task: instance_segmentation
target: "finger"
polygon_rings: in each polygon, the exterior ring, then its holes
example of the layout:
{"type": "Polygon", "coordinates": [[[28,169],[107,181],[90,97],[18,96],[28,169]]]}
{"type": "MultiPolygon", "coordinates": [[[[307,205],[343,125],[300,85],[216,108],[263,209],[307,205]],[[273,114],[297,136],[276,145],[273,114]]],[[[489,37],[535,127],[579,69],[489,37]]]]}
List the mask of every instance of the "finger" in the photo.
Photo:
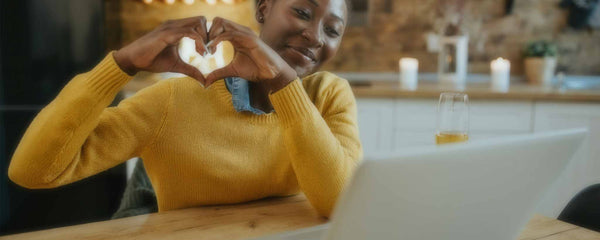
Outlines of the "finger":
{"type": "Polygon", "coordinates": [[[208,31],[208,37],[209,41],[226,31],[224,23],[224,19],[219,17],[215,17],[212,21],[212,24],[209,30],[208,31]]]}
{"type": "Polygon", "coordinates": [[[195,79],[199,82],[206,87],[206,80],[202,73],[195,67],[191,65],[185,63],[179,60],[178,60],[173,68],[173,71],[184,74],[195,79]]]}
{"type": "Polygon", "coordinates": [[[207,47],[205,46],[203,37],[201,35],[191,28],[187,27],[188,28],[183,28],[166,30],[163,34],[164,34],[164,39],[168,44],[173,45],[178,44],[182,37],[188,37],[195,40],[195,45],[197,53],[203,54],[208,51],[207,47]]]}
{"type": "Polygon", "coordinates": [[[207,21],[204,16],[197,16],[199,17],[194,17],[177,20],[173,23],[171,24],[171,28],[184,28],[189,27],[191,28],[201,36],[202,36],[203,41],[200,43],[206,44],[208,41],[207,21]]]}
{"type": "Polygon", "coordinates": [[[209,86],[216,81],[217,81],[224,78],[237,76],[235,69],[231,66],[233,65],[229,65],[222,68],[218,69],[217,69],[210,73],[205,79],[205,87],[209,86]]]}
{"type": "Polygon", "coordinates": [[[203,16],[194,16],[196,17],[182,18],[184,19],[169,20],[164,23],[169,27],[176,28],[193,25],[197,24],[201,24],[206,25],[207,19],[203,16]]]}
{"type": "MultiPolygon", "coordinates": [[[[218,17],[214,17],[212,25],[208,33],[208,38],[209,40],[207,44],[206,44],[209,50],[214,53],[217,45],[220,41],[214,41],[217,37],[223,34],[230,33],[238,34],[236,36],[252,35],[256,35],[253,30],[246,26],[241,25],[229,20],[218,17]]],[[[230,42],[235,39],[229,39],[230,42]]]]}
{"type": "Polygon", "coordinates": [[[204,46],[208,41],[208,33],[205,22],[201,24],[197,24],[193,26],[193,30],[199,34],[203,39],[203,41],[201,42],[204,46]]]}
{"type": "Polygon", "coordinates": [[[233,31],[237,32],[241,32],[249,34],[254,34],[254,31],[250,28],[246,26],[242,25],[230,20],[223,18],[219,17],[214,17],[212,25],[211,28],[212,31],[214,26],[213,36],[209,34],[209,37],[215,37],[221,33],[224,32],[231,32],[233,31]]]}
{"type": "Polygon", "coordinates": [[[185,35],[183,35],[191,38],[195,40],[195,44],[196,52],[197,52],[204,56],[208,53],[208,49],[206,46],[207,39],[206,26],[204,25],[193,25],[195,26],[191,26],[192,32],[183,31],[185,35]],[[196,36],[200,36],[195,38],[191,36],[196,36]],[[187,34],[191,34],[192,35],[190,36],[187,34]]]}
{"type": "Polygon", "coordinates": [[[242,34],[237,33],[233,32],[227,32],[218,36],[210,41],[209,42],[206,46],[207,49],[209,49],[214,52],[215,51],[218,44],[224,41],[228,41],[232,43],[235,49],[236,46],[237,48],[237,40],[239,40],[243,37],[242,34]]]}
{"type": "Polygon", "coordinates": [[[214,53],[216,50],[216,45],[218,44],[211,44],[216,37],[222,34],[226,31],[225,27],[223,24],[223,19],[218,17],[217,17],[213,19],[212,25],[208,32],[208,37],[207,48],[209,49],[210,53],[214,53]]]}

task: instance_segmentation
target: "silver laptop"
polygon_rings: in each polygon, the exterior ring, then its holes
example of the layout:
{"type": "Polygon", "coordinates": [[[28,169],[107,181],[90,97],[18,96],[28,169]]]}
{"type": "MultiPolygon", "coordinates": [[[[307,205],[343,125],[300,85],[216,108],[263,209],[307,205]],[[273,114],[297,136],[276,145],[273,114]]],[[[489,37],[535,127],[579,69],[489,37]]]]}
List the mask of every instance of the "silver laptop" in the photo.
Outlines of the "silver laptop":
{"type": "Polygon", "coordinates": [[[257,238],[263,240],[319,240],[399,239],[408,240],[418,239],[485,240],[499,240],[516,239],[533,214],[536,205],[541,199],[544,193],[560,174],[588,134],[586,130],[568,130],[546,133],[502,138],[443,146],[435,146],[412,150],[389,157],[369,159],[363,162],[356,171],[352,180],[338,201],[330,223],[275,235],[257,238]]]}

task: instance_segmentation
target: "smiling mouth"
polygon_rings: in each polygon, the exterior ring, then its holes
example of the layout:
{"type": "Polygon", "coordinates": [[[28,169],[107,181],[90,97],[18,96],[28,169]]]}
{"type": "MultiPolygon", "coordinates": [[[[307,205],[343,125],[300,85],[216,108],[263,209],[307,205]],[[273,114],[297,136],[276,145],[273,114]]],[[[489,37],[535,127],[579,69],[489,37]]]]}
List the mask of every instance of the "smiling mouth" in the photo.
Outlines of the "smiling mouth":
{"type": "Polygon", "coordinates": [[[313,63],[317,62],[316,61],[316,58],[313,52],[312,52],[306,48],[299,47],[287,46],[287,47],[303,56],[308,60],[313,63]]]}

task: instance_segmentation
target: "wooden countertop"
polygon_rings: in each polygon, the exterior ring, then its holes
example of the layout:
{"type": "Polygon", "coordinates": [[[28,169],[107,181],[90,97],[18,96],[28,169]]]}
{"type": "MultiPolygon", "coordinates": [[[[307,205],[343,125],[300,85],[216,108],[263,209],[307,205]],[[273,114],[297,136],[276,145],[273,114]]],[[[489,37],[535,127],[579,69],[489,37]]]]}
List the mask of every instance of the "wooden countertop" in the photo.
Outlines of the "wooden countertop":
{"type": "MultiPolygon", "coordinates": [[[[508,92],[498,92],[492,91],[487,83],[469,83],[462,89],[430,82],[421,82],[415,91],[405,90],[400,87],[399,82],[391,81],[374,80],[372,81],[350,81],[353,91],[356,98],[424,98],[437,99],[442,92],[450,91],[467,93],[471,99],[490,99],[513,100],[536,100],[559,101],[600,102],[600,90],[563,90],[530,85],[523,83],[518,83],[512,84],[508,92]]],[[[140,90],[157,82],[157,78],[138,78],[129,82],[123,89],[126,94],[130,95],[140,90]]]]}
{"type": "MultiPolygon", "coordinates": [[[[267,199],[243,204],[194,208],[144,215],[114,220],[79,225],[40,231],[0,237],[0,239],[82,239],[86,240],[97,239],[224,239],[232,240],[254,237],[318,225],[326,222],[326,219],[319,217],[303,195],[298,195],[292,197],[267,199]]],[[[518,238],[524,240],[543,240],[600,239],[600,233],[589,230],[540,215],[535,215],[518,238]]]]}
{"type": "Polygon", "coordinates": [[[536,100],[559,101],[577,101],[600,102],[600,91],[584,90],[564,90],[539,86],[530,85],[523,83],[513,83],[507,92],[497,92],[490,89],[489,83],[468,83],[462,88],[430,82],[419,83],[417,89],[412,91],[402,89],[399,82],[389,81],[352,81],[351,84],[356,98],[430,98],[437,99],[442,92],[464,92],[468,94],[470,99],[492,99],[515,100],[536,100]]]}

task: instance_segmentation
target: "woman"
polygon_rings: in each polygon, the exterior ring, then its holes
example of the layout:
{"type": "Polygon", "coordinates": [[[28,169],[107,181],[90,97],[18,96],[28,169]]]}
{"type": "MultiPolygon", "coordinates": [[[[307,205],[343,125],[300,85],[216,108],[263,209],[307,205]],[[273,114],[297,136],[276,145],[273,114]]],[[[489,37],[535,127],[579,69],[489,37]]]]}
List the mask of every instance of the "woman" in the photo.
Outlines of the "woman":
{"type": "Polygon", "coordinates": [[[356,105],[349,83],[327,72],[314,72],[334,56],[339,46],[347,20],[347,4],[342,0],[258,0],[256,19],[262,26],[259,37],[247,28],[221,18],[214,18],[211,29],[206,29],[205,19],[201,17],[170,21],[125,47],[110,54],[89,72],[74,77],[53,101],[38,114],[25,133],[13,156],[9,169],[9,179],[27,188],[53,188],[73,182],[105,170],[135,156],[141,156],[157,196],[159,212],[201,205],[237,203],[273,196],[284,196],[303,191],[319,214],[329,216],[339,194],[362,155],[356,119],[356,105]],[[230,41],[235,49],[234,58],[229,65],[204,77],[198,70],[182,62],[178,55],[176,45],[183,36],[195,39],[199,53],[213,52],[219,41],[230,41]],[[191,76],[162,81],[141,91],[112,108],[106,108],[113,98],[135,73],[142,70],[153,72],[179,72],[191,76]],[[232,95],[224,79],[230,77],[248,80],[250,101],[262,114],[239,112],[234,109],[232,95]]]}

